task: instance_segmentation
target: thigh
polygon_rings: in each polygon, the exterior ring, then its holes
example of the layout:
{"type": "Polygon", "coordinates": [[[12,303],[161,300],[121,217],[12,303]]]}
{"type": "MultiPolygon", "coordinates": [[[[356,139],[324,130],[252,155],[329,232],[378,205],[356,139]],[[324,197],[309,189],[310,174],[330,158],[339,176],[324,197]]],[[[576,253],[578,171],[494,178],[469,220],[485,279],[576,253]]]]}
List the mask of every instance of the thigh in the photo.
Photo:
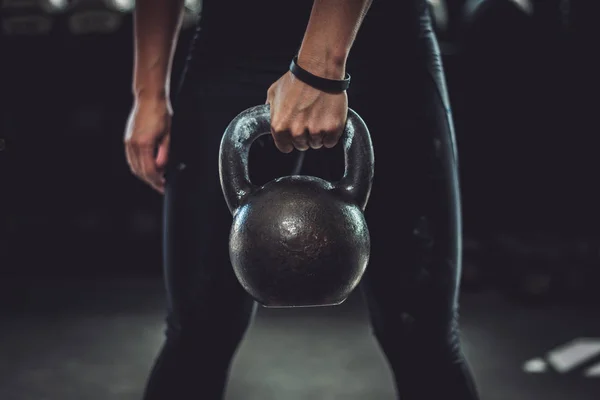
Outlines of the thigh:
{"type": "Polygon", "coordinates": [[[405,315],[410,315],[426,333],[445,335],[454,323],[460,266],[460,215],[456,149],[449,104],[446,96],[443,73],[435,50],[431,50],[421,63],[416,63],[405,71],[405,78],[398,80],[403,84],[389,88],[394,101],[383,101],[375,107],[358,100],[357,111],[362,113],[371,130],[375,152],[375,175],[371,197],[366,212],[372,243],[371,259],[363,282],[375,328],[399,329],[405,315]]]}
{"type": "MultiPolygon", "coordinates": [[[[232,218],[227,207],[221,191],[218,165],[218,156],[221,137],[230,121],[240,112],[247,108],[264,103],[270,79],[276,79],[277,75],[253,77],[260,73],[234,68],[218,72],[198,70],[188,71],[178,97],[174,103],[174,114],[169,165],[167,173],[164,216],[164,254],[165,275],[169,298],[169,328],[180,329],[182,325],[209,326],[216,324],[245,323],[253,302],[239,284],[229,262],[228,241],[232,218]]],[[[252,148],[251,166],[256,170],[269,170],[265,165],[278,160],[274,146],[257,146],[252,148]]],[[[287,158],[282,163],[282,173],[287,158]]],[[[258,172],[258,179],[264,177],[258,172]]]]}

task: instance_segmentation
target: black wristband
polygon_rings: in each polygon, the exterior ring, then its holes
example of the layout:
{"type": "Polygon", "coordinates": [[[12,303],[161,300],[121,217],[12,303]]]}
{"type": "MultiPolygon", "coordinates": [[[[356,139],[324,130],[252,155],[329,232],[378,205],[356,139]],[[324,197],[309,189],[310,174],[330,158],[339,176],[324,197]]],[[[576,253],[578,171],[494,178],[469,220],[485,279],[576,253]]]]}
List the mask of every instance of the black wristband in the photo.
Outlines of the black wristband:
{"type": "Polygon", "coordinates": [[[317,76],[303,69],[297,64],[298,56],[295,56],[290,65],[290,72],[297,78],[308,85],[316,89],[326,92],[342,92],[348,89],[350,82],[350,76],[347,72],[344,80],[333,80],[317,76]]]}

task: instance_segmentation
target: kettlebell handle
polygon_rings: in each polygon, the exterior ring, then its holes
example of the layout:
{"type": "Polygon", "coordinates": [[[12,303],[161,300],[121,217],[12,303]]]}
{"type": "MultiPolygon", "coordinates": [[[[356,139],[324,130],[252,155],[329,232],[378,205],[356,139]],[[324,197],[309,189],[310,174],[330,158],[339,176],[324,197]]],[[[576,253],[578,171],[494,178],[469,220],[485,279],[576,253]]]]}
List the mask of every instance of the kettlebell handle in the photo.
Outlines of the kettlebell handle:
{"type": "MultiPolygon", "coordinates": [[[[245,202],[246,197],[259,188],[250,181],[248,166],[249,153],[252,143],[258,138],[271,132],[270,119],[270,107],[267,103],[249,108],[237,115],[230,123],[225,131],[220,144],[219,165],[220,180],[223,193],[229,209],[232,214],[245,202]]],[[[343,177],[337,182],[332,184],[340,194],[358,206],[364,211],[370,195],[374,173],[374,151],[369,131],[365,123],[357,113],[349,108],[345,129],[339,144],[344,145],[345,165],[345,171],[343,177]]]]}

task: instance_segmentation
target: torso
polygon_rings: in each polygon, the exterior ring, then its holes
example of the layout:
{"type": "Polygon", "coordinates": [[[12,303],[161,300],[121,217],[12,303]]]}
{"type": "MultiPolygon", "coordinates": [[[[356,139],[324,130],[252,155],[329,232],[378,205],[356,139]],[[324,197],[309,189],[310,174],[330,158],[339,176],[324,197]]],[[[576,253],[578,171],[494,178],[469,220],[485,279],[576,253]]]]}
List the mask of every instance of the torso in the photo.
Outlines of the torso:
{"type": "MultiPolygon", "coordinates": [[[[227,60],[258,58],[280,59],[288,62],[300,46],[314,0],[204,0],[195,52],[214,55],[227,60]]],[[[398,43],[414,41],[419,35],[422,28],[422,17],[426,9],[426,0],[374,0],[360,31],[352,51],[355,54],[379,48],[389,49],[389,40],[397,37],[398,43]]]]}

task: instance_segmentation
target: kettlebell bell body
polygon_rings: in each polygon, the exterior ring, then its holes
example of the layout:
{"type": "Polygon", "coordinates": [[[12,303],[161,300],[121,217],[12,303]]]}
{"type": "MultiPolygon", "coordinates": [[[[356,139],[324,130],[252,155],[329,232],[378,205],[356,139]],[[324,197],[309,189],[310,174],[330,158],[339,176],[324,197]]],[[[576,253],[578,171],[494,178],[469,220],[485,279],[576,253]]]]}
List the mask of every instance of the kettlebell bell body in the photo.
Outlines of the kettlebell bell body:
{"type": "Polygon", "coordinates": [[[249,182],[248,159],[250,146],[258,137],[270,133],[270,110],[267,104],[244,110],[228,126],[221,142],[219,164],[221,184],[224,196],[233,217],[229,243],[229,255],[234,272],[242,287],[260,304],[266,307],[308,307],[337,305],[345,301],[361,280],[368,263],[370,252],[370,236],[364,213],[370,192],[374,173],[374,158],[371,140],[366,125],[355,112],[349,109],[346,127],[340,143],[345,149],[345,174],[339,182],[333,183],[316,177],[299,175],[281,177],[258,187],[249,182]]]}

